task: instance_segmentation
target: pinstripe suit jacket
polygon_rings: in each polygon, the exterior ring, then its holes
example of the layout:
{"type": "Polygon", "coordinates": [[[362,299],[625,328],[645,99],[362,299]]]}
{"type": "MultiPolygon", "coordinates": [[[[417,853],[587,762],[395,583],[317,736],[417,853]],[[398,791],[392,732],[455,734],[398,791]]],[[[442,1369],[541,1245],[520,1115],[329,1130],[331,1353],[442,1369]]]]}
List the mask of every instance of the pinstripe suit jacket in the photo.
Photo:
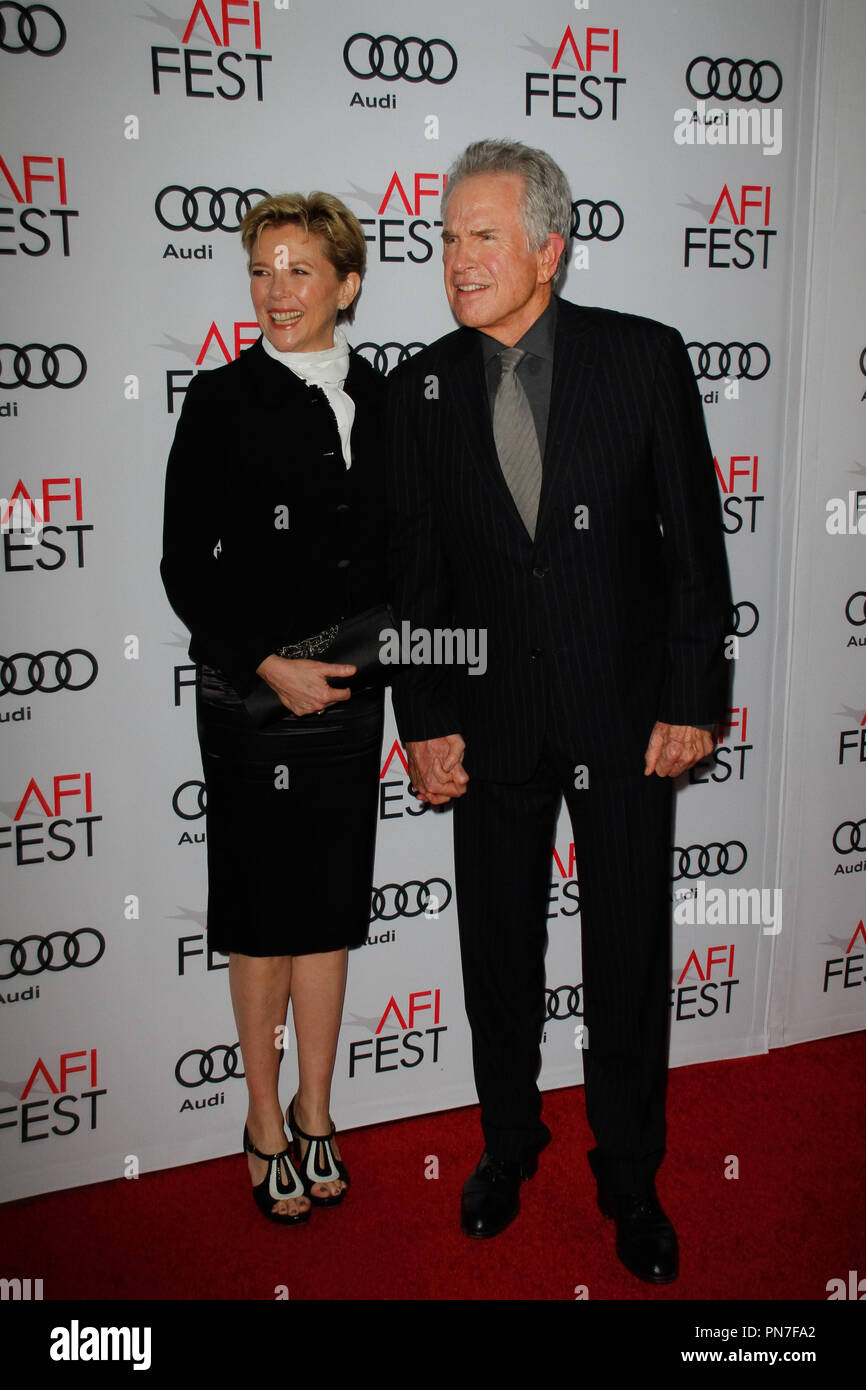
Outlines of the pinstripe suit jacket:
{"type": "Polygon", "coordinates": [[[711,724],[724,714],[728,678],[722,640],[730,625],[730,596],[718,496],[699,394],[683,342],[676,330],[648,319],[560,302],[541,496],[534,542],[522,524],[497,461],[478,334],[465,328],[449,334],[400,367],[389,378],[389,464],[390,552],[395,612],[415,629],[467,628],[487,631],[487,671],[482,675],[451,666],[411,667],[394,686],[395,711],[404,742],[460,732],[466,740],[465,766],[476,777],[521,782],[534,771],[549,717],[566,726],[576,758],[612,772],[640,768],[653,723],[711,724]]]}

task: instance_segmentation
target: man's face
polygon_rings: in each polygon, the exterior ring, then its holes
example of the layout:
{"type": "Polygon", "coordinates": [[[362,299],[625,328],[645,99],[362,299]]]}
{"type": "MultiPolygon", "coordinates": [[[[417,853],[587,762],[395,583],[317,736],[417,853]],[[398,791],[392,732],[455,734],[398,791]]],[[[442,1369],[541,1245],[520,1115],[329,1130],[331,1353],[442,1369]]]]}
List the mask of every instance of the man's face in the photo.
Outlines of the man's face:
{"type": "Polygon", "coordinates": [[[449,201],[443,235],[443,257],[446,294],[454,314],[462,325],[479,329],[507,345],[514,345],[537,319],[549,302],[553,275],[564,244],[561,237],[552,233],[545,247],[535,252],[529,250],[521,210],[525,180],[519,174],[493,173],[468,176],[457,185],[449,201]]]}

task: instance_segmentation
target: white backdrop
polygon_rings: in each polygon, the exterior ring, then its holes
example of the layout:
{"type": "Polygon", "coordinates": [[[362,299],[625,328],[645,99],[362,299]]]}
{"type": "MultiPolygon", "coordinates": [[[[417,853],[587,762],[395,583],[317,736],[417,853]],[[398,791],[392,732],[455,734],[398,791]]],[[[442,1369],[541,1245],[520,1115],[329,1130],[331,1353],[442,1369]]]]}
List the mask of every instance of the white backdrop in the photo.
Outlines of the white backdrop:
{"type": "MultiPolygon", "coordinates": [[[[52,6],[0,6],[0,250],[5,304],[0,361],[4,621],[0,673],[3,1069],[0,1142],[9,1198],[223,1154],[237,1149],[246,1105],[223,958],[206,953],[204,837],[188,636],[164,599],[158,575],[163,470],[185,388],[195,370],[218,366],[256,336],[237,224],[249,198],[290,189],[335,191],[365,221],[370,264],[351,341],[382,368],[452,328],[438,264],[438,199],[447,165],[469,140],[502,133],[548,149],[569,175],[576,209],[565,296],[674,322],[689,343],[717,463],[734,591],[731,725],[713,760],[687,777],[679,795],[672,889],[681,916],[721,886],[729,916],[674,926],[671,1059],[676,1064],[755,1053],[775,1044],[863,1027],[861,879],[846,874],[866,863],[863,649],[863,539],[827,533],[826,501],[866,487],[854,420],[865,386],[862,328],[862,183],[856,183],[866,25],[857,0],[695,0],[686,7],[661,0],[537,0],[533,5],[379,0],[324,6],[305,0],[56,1],[52,6]],[[783,890],[784,915],[733,924],[729,889],[783,890]]],[[[368,945],[353,954],[332,1108],[341,1128],[475,1101],[459,974],[449,818],[413,801],[390,717],[383,746],[377,867],[368,945]]],[[[581,1081],[579,894],[567,817],[561,819],[552,858],[544,1086],[581,1081]]],[[[290,1097],[295,1059],[287,1053],[283,1089],[290,1097]]],[[[255,479],[238,476],[237,507],[255,479]]]]}

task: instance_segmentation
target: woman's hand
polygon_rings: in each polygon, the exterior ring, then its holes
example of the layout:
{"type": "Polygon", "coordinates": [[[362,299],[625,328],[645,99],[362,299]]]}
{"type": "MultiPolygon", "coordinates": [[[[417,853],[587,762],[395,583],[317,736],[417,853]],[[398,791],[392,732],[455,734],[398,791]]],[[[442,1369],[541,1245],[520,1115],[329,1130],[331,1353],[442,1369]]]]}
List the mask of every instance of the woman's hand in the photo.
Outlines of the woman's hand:
{"type": "Polygon", "coordinates": [[[327,684],[327,677],[348,677],[354,675],[357,669],[354,665],[334,664],[307,659],[284,659],[272,653],[257,668],[257,674],[276,692],[284,706],[299,717],[321,712],[329,704],[350,699],[351,691],[346,688],[334,688],[327,684]]]}

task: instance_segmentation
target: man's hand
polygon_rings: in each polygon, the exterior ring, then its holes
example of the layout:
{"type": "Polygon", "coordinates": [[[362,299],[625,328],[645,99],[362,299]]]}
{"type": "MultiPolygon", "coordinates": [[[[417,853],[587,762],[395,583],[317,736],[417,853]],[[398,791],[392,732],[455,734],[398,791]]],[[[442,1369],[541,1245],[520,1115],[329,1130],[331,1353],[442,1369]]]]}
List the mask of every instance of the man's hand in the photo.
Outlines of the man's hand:
{"type": "Polygon", "coordinates": [[[347,677],[356,673],[355,665],[326,663],[308,659],[285,659],[273,654],[265,659],[257,668],[257,674],[276,692],[284,706],[298,717],[320,712],[328,705],[351,698],[351,691],[347,688],[332,688],[327,682],[327,677],[347,677]]]}
{"type": "Polygon", "coordinates": [[[714,741],[710,732],[690,726],[677,726],[656,722],[650,738],[645,757],[645,775],[649,776],[654,772],[661,777],[677,777],[695,765],[713,751],[714,741]]]}
{"type": "Polygon", "coordinates": [[[465,743],[459,733],[430,740],[406,743],[410,780],[419,800],[438,806],[464,794],[469,778],[462,765],[465,743]]]}

